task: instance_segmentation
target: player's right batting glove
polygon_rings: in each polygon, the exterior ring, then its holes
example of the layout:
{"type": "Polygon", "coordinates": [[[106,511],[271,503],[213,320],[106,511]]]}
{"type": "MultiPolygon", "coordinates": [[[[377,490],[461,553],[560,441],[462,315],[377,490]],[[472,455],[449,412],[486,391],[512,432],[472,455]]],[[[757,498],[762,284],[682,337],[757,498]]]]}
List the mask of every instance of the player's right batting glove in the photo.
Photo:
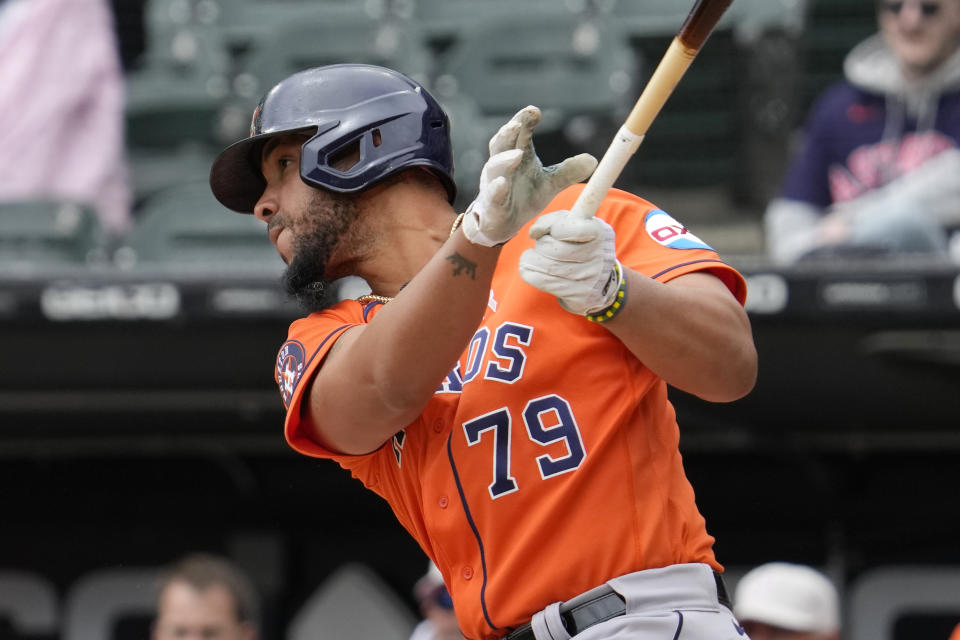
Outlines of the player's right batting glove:
{"type": "Polygon", "coordinates": [[[596,158],[586,153],[569,158],[558,164],[544,167],[534,151],[531,134],[541,118],[540,110],[532,105],[520,111],[492,137],[489,144],[490,158],[482,169],[478,196],[468,208],[463,223],[464,234],[473,243],[488,246],[497,246],[507,241],[532,218],[537,215],[562,189],[587,178],[597,165],[596,158]]]}
{"type": "Polygon", "coordinates": [[[530,236],[536,240],[534,248],[523,252],[519,262],[519,274],[529,284],[556,297],[565,310],[589,317],[609,308],[616,302],[624,274],[615,254],[615,233],[612,227],[600,218],[583,216],[567,210],[559,210],[542,215],[530,228],[530,236]]]}

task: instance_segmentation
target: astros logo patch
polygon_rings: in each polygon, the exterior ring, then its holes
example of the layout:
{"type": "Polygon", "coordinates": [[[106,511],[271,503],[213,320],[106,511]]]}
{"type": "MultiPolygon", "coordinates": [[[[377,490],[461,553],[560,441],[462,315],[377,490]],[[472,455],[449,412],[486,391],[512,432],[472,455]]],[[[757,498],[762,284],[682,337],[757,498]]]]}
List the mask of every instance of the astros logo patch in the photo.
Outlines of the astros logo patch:
{"type": "Polygon", "coordinates": [[[647,213],[645,220],[645,227],[648,234],[657,242],[663,246],[674,249],[704,249],[711,250],[713,249],[663,210],[656,209],[647,213]]]}
{"type": "Polygon", "coordinates": [[[284,406],[289,407],[294,392],[303,372],[305,356],[304,347],[299,341],[289,339],[281,348],[278,354],[276,368],[276,377],[284,406]]]}

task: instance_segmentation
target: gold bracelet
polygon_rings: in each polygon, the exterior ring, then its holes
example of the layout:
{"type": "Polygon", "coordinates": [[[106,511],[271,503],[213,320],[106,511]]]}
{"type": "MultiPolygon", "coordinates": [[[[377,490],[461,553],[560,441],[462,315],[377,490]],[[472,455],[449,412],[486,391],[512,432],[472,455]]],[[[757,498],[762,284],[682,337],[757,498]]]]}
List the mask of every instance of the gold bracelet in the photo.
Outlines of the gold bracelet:
{"type": "Polygon", "coordinates": [[[459,214],[456,218],[451,228],[448,238],[453,236],[456,231],[461,225],[465,215],[465,212],[459,214]]]}

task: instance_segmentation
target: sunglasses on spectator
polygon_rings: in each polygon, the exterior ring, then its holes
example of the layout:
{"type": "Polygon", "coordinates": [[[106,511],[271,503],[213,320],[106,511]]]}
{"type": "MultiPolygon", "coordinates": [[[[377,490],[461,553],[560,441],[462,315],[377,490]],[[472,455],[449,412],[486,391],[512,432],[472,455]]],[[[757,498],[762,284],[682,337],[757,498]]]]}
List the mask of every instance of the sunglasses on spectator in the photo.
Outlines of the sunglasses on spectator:
{"type": "MultiPolygon", "coordinates": [[[[934,2],[918,2],[917,4],[923,17],[932,17],[938,14],[941,7],[940,3],[934,2]]],[[[901,11],[906,3],[901,0],[880,2],[881,9],[893,15],[899,15],[901,11]]]]}

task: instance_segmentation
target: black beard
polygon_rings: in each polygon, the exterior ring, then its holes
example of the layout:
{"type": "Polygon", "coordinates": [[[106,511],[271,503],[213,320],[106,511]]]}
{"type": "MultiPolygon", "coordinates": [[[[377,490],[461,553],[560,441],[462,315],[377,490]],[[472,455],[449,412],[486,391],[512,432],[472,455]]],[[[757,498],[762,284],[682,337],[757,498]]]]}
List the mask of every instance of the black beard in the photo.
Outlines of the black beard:
{"type": "Polygon", "coordinates": [[[283,274],[283,285],[286,292],[308,313],[324,310],[337,302],[336,288],[332,284],[335,279],[349,274],[343,273],[327,273],[328,263],[334,251],[341,243],[344,237],[355,231],[359,212],[355,203],[349,197],[336,194],[332,199],[327,195],[327,202],[321,204],[318,199],[311,204],[305,216],[305,222],[295,245],[295,253],[283,274]]]}

